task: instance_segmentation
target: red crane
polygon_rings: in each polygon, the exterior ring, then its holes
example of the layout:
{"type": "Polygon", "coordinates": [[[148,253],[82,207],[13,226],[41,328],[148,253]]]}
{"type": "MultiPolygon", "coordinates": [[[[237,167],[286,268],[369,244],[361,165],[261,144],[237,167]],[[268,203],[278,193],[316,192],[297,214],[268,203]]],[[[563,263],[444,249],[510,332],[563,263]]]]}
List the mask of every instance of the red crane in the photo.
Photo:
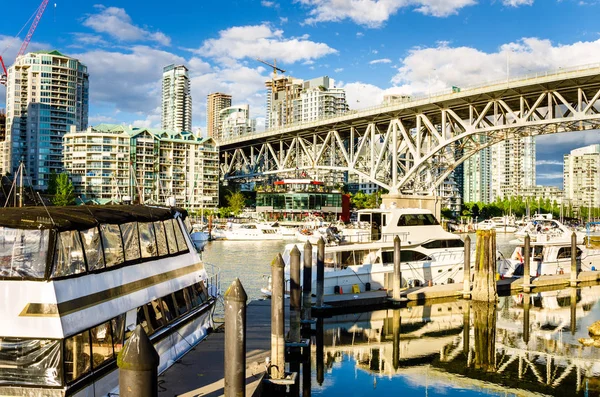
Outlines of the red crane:
{"type": "MultiPolygon", "coordinates": [[[[45,10],[49,1],[50,0],[43,0],[39,6],[36,11],[35,17],[23,42],[17,56],[18,57],[24,54],[30,41],[45,10]]],[[[6,85],[7,79],[7,70],[1,55],[0,56],[0,65],[2,68],[0,78],[0,84],[6,85]]]]}

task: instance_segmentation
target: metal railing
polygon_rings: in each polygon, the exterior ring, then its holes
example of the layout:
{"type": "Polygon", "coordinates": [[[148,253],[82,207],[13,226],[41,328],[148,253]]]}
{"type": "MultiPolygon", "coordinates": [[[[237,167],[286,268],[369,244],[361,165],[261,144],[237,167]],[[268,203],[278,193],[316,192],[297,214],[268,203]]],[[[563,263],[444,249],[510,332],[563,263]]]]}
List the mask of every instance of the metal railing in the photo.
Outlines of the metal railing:
{"type": "Polygon", "coordinates": [[[211,263],[204,263],[204,266],[207,272],[208,277],[205,281],[205,285],[210,296],[218,300],[222,297],[221,288],[221,268],[211,263]]]}

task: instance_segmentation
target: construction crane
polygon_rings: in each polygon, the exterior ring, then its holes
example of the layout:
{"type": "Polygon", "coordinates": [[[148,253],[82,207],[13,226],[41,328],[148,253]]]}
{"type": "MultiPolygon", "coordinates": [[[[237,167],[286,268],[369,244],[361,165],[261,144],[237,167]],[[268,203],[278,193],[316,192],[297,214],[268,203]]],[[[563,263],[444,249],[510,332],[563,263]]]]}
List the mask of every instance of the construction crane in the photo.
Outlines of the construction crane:
{"type": "MultiPolygon", "coordinates": [[[[25,38],[17,55],[17,58],[24,54],[30,41],[45,10],[48,4],[49,0],[43,0],[39,6],[36,11],[35,16],[27,34],[25,38]]],[[[6,85],[7,81],[7,70],[4,62],[0,54],[0,65],[2,68],[0,78],[0,84],[6,85]]]]}
{"type": "Polygon", "coordinates": [[[276,59],[274,59],[273,64],[271,64],[262,60],[258,58],[256,58],[256,60],[264,64],[273,68],[273,73],[274,79],[277,75],[277,71],[280,71],[281,73],[285,73],[286,71],[276,66],[276,59]]]}

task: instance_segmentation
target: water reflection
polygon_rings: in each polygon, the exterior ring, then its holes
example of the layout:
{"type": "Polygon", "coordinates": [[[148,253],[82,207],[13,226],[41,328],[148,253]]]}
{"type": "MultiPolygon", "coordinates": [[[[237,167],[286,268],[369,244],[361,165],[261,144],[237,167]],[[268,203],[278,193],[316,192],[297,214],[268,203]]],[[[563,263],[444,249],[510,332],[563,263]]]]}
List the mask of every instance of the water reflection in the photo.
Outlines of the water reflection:
{"type": "Polygon", "coordinates": [[[430,305],[339,316],[318,320],[313,356],[316,363],[316,380],[312,386],[312,395],[332,395],[359,396],[380,394],[388,390],[393,394],[401,390],[417,395],[541,395],[587,396],[600,395],[600,349],[580,343],[579,338],[588,338],[587,327],[600,318],[600,287],[585,288],[517,295],[500,298],[497,304],[463,301],[451,301],[430,305]]]}

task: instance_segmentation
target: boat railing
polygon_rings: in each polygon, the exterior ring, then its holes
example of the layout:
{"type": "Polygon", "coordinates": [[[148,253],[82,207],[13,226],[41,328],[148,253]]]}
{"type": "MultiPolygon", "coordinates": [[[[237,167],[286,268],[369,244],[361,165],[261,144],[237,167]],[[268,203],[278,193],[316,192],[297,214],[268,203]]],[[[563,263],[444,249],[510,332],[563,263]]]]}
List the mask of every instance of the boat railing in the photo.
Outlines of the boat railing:
{"type": "Polygon", "coordinates": [[[364,232],[361,232],[350,235],[343,236],[343,243],[361,243],[382,242],[386,242],[393,243],[395,237],[399,235],[401,242],[407,242],[409,234],[411,234],[407,232],[395,233],[372,234],[374,233],[368,231],[364,232]]]}
{"type": "Polygon", "coordinates": [[[210,296],[216,299],[220,298],[221,294],[221,271],[220,267],[215,265],[211,263],[205,263],[204,265],[207,272],[209,276],[206,281],[206,287],[210,296]]]}

